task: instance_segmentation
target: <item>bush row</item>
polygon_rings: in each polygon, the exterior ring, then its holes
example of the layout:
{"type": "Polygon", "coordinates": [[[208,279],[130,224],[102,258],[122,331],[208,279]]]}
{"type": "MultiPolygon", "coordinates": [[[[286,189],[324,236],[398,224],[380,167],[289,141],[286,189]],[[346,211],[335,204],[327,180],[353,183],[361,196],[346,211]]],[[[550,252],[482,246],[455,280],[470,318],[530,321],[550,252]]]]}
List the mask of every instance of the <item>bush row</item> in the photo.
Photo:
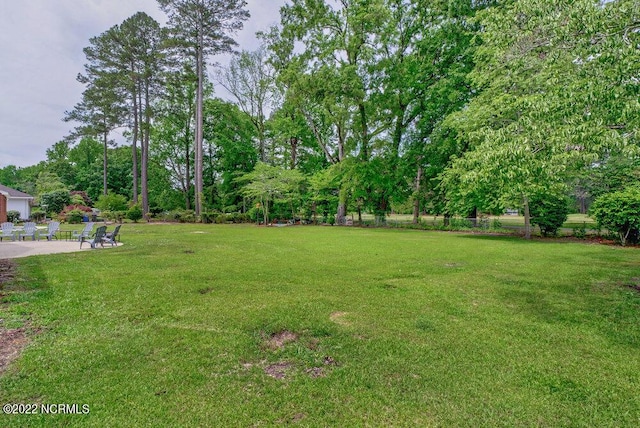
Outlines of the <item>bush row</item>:
{"type": "Polygon", "coordinates": [[[253,221],[249,215],[245,213],[202,213],[199,219],[194,210],[175,210],[156,215],[153,217],[163,221],[185,223],[194,223],[198,221],[209,224],[214,223],[218,224],[231,223],[249,223],[253,221]]]}

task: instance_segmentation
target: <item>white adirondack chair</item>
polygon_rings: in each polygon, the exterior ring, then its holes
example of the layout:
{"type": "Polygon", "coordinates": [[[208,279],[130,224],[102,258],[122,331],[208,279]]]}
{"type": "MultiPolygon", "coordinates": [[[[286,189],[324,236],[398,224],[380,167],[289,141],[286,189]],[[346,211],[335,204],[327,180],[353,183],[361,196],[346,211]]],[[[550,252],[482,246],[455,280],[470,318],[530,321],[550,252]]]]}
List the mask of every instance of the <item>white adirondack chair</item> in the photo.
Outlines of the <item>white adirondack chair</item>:
{"type": "Polygon", "coordinates": [[[50,239],[57,238],[54,234],[58,231],[60,224],[60,223],[55,221],[51,221],[48,225],[47,233],[46,234],[47,240],[52,240],[50,239]]]}
{"type": "Polygon", "coordinates": [[[2,241],[4,237],[9,237],[13,240],[15,240],[14,228],[14,224],[10,222],[5,222],[1,224],[0,225],[0,241],[2,241]]]}
{"type": "Polygon", "coordinates": [[[18,236],[18,240],[25,240],[27,236],[28,237],[31,237],[34,241],[36,240],[37,232],[36,223],[32,222],[26,222],[23,227],[23,230],[19,232],[18,236]]]}
{"type": "Polygon", "coordinates": [[[83,230],[79,232],[75,231],[72,236],[78,240],[78,241],[82,241],[84,237],[85,238],[86,238],[90,237],[93,227],[94,223],[92,222],[87,222],[83,230]]]}

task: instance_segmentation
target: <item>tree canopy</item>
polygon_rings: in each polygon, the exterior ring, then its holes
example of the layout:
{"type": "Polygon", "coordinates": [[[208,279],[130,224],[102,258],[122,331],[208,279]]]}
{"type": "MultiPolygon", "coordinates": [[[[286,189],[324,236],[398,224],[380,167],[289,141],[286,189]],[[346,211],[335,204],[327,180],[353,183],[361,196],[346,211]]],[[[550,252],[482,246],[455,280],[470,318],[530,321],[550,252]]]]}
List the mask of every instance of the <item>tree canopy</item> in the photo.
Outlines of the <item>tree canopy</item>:
{"type": "Polygon", "coordinates": [[[166,29],[141,12],[88,41],[86,70],[77,79],[86,86],[82,99],[64,118],[80,124],[68,137],[49,148],[46,162],[25,170],[8,167],[0,170],[2,181],[29,191],[40,172],[54,173],[67,189],[85,191],[94,199],[111,191],[125,195],[134,205],[141,193],[143,214],[174,209],[195,209],[196,216],[209,211],[247,211],[260,202],[267,222],[270,206],[291,204],[290,216],[330,213],[342,224],[349,210],[370,211],[380,223],[391,210],[411,208],[416,222],[421,211],[448,216],[518,209],[525,213],[527,226],[542,223],[531,214],[560,211],[567,196],[575,202],[571,209],[585,211],[596,197],[623,189],[640,175],[639,139],[640,97],[640,5],[635,0],[509,0],[445,0],[291,0],[280,10],[280,23],[259,34],[262,45],[255,52],[244,50],[214,76],[231,94],[229,102],[217,97],[206,58],[235,50],[234,34],[248,17],[245,1],[197,0],[158,0],[169,20],[166,29]],[[124,128],[130,145],[114,146],[110,135],[116,128],[124,128]]]}

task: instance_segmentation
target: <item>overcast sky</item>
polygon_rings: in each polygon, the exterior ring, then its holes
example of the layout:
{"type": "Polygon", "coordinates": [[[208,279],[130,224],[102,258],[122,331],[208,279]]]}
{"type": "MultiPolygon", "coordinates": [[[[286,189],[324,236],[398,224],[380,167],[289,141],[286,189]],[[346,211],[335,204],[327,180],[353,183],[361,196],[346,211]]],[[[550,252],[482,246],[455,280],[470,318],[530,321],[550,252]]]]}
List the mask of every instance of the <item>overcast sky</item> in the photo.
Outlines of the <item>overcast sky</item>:
{"type": "MultiPolygon", "coordinates": [[[[166,17],[159,9],[156,0],[0,0],[0,168],[10,165],[22,167],[34,165],[46,158],[46,150],[70,132],[74,125],[62,121],[65,111],[71,110],[80,100],[84,87],[76,81],[77,74],[82,72],[85,61],[82,49],[87,46],[91,37],[98,35],[139,11],[147,13],[162,24],[166,23],[166,17]]],[[[255,33],[276,24],[279,19],[279,9],[287,0],[246,0],[252,17],[245,23],[244,28],[236,37],[241,49],[254,50],[257,46],[255,33]]],[[[210,60],[223,63],[229,60],[219,56],[210,60]]]]}

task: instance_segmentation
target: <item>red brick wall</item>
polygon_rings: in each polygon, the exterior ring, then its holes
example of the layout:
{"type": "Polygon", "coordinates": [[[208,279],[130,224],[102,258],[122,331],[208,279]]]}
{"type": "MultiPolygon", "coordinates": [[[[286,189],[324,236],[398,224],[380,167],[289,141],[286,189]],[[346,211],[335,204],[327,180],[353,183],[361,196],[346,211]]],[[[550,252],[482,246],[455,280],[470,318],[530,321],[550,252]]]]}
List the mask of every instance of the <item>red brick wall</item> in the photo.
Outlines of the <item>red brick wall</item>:
{"type": "Polygon", "coordinates": [[[0,223],[8,221],[7,220],[7,201],[5,196],[4,195],[0,195],[0,223]]]}

